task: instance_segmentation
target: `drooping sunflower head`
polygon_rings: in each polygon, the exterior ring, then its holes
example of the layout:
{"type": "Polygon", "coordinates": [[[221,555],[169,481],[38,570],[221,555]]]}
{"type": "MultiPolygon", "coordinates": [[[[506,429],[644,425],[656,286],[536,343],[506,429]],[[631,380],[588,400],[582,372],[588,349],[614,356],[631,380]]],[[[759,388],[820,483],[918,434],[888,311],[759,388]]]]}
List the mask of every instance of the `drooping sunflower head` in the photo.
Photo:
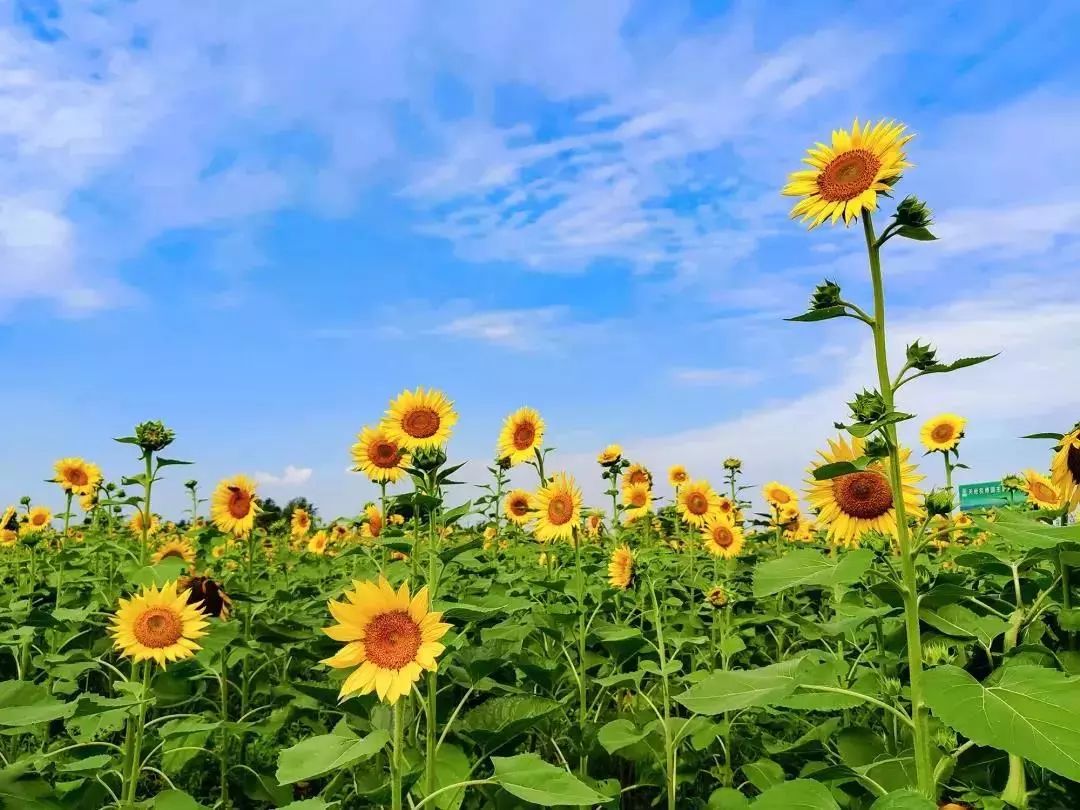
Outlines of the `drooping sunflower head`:
{"type": "Polygon", "coordinates": [[[622,457],[622,449],[620,445],[616,444],[610,444],[603,449],[597,456],[597,461],[601,466],[609,467],[618,463],[622,457]]]}
{"type": "Polygon", "coordinates": [[[207,576],[188,576],[178,581],[177,590],[181,592],[188,592],[187,600],[189,604],[201,608],[202,612],[208,616],[217,618],[223,621],[227,620],[230,614],[232,602],[219,583],[207,576]]]}
{"type": "Polygon", "coordinates": [[[1023,489],[1027,494],[1027,499],[1030,504],[1039,508],[1055,510],[1060,508],[1063,504],[1062,493],[1049,477],[1043,475],[1032,469],[1027,469],[1024,474],[1024,484],[1023,489]]]}
{"type": "Polygon", "coordinates": [[[398,441],[392,438],[384,427],[379,426],[374,428],[364,427],[358,435],[358,440],[350,449],[355,471],[361,472],[375,483],[396,483],[405,473],[405,469],[411,464],[411,455],[403,450],[398,441]]]}
{"type": "Polygon", "coordinates": [[[612,587],[622,590],[628,589],[633,582],[635,561],[632,551],[625,544],[617,547],[613,550],[608,567],[608,581],[612,587]]]}
{"type": "Polygon", "coordinates": [[[686,483],[689,479],[689,475],[686,469],[683,465],[673,465],[668,472],[668,479],[670,484],[674,487],[679,487],[686,483]]]}
{"type": "Polygon", "coordinates": [[[326,532],[320,530],[311,537],[307,544],[307,548],[308,552],[321,556],[325,553],[328,541],[328,536],[326,532]]]}
{"type": "Polygon", "coordinates": [[[787,528],[798,521],[802,515],[798,503],[790,502],[778,507],[774,507],[772,516],[773,526],[787,528]]]}
{"type": "Polygon", "coordinates": [[[383,420],[382,426],[388,436],[406,450],[413,451],[439,448],[446,444],[458,417],[450,400],[440,391],[419,387],[414,391],[405,391],[392,400],[383,420]]]}
{"type": "Polygon", "coordinates": [[[515,525],[524,526],[532,520],[533,514],[533,495],[524,489],[513,489],[505,496],[504,503],[505,516],[515,525]]]}
{"type": "Polygon", "coordinates": [[[341,651],[322,662],[334,668],[355,668],[340,687],[340,698],[376,692],[380,700],[393,704],[401,697],[408,694],[424,670],[436,671],[438,657],[446,647],[439,641],[451,627],[442,622],[442,613],[429,611],[427,587],[421,588],[413,597],[405,583],[396,591],[381,577],[378,583],[354,581],[354,589],[345,593],[346,601],[329,601],[328,607],[337,624],[325,628],[324,632],[333,639],[345,643],[341,651]]]}
{"type": "MultiPolygon", "coordinates": [[[[898,535],[893,491],[890,485],[888,459],[871,462],[864,470],[821,481],[814,479],[808,480],[807,497],[812,509],[817,510],[819,522],[824,525],[832,543],[855,546],[864,533],[875,531],[892,538],[898,535]]],[[[900,471],[902,494],[907,516],[920,519],[924,513],[917,484],[923,478],[909,461],[910,449],[902,448],[900,455],[900,471]]],[[[821,458],[810,467],[811,472],[821,465],[841,461],[853,461],[863,456],[865,443],[862,439],[854,438],[850,443],[843,435],[835,441],[830,440],[828,451],[818,451],[821,458]]]]}
{"type": "Polygon", "coordinates": [[[772,481],[763,486],[762,493],[764,498],[771,507],[781,507],[798,502],[798,496],[793,489],[777,481],[772,481]]]}
{"type": "Polygon", "coordinates": [[[720,512],[720,497],[712,488],[706,480],[690,481],[681,487],[678,494],[677,503],[679,514],[690,526],[702,527],[708,519],[715,518],[720,512]]]}
{"type": "Polygon", "coordinates": [[[304,508],[294,508],[290,521],[290,532],[292,537],[297,538],[306,536],[311,527],[311,516],[304,508]]]}
{"type": "Polygon", "coordinates": [[[791,209],[791,218],[799,218],[812,229],[828,219],[834,225],[841,217],[847,226],[865,211],[875,211],[878,193],[888,192],[911,164],[907,162],[904,147],[915,135],[905,134],[906,126],[894,121],[882,119],[875,124],[860,125],[856,118],[851,131],[841,129],[833,132],[831,145],[819,143],[809,150],[803,161],[812,168],[793,172],[781,194],[802,198],[791,209]]]}
{"type": "Polygon", "coordinates": [[[652,493],[647,483],[636,483],[623,488],[622,495],[626,522],[631,522],[646,515],[651,511],[652,503],[652,493]]]}
{"type": "Polygon", "coordinates": [[[36,506],[31,508],[22,526],[21,531],[25,533],[30,533],[42,531],[50,527],[52,519],[52,513],[47,507],[41,506],[36,506]]]}
{"type": "Polygon", "coordinates": [[[211,501],[211,516],[215,526],[222,531],[240,537],[247,536],[253,529],[258,508],[256,501],[256,483],[245,475],[238,475],[232,478],[222,480],[214,490],[211,501]]]}
{"type": "Polygon", "coordinates": [[[62,459],[56,462],[54,466],[56,481],[65,492],[69,492],[75,495],[88,495],[93,493],[103,478],[99,466],[81,459],[72,457],[62,459]]]}
{"type": "Polygon", "coordinates": [[[920,430],[920,440],[925,449],[929,452],[938,451],[950,451],[956,448],[964,434],[966,419],[955,414],[945,413],[933,417],[925,422],[920,430]]]}
{"type": "Polygon", "coordinates": [[[157,563],[168,557],[176,557],[181,559],[189,565],[193,565],[196,561],[196,551],[188,541],[178,538],[173,538],[162,543],[152,556],[153,562],[157,563]]]}
{"type": "Polygon", "coordinates": [[[160,590],[152,585],[130,599],[121,599],[110,630],[114,638],[114,646],[123,656],[132,658],[135,662],[154,659],[163,669],[167,662],[181,660],[192,656],[200,647],[195,640],[205,635],[206,618],[197,605],[188,603],[188,591],[178,592],[176,581],[165,584],[160,590]]]}
{"type": "Polygon", "coordinates": [[[505,420],[498,439],[498,457],[508,458],[512,466],[527,460],[533,456],[535,451],[542,447],[545,424],[538,411],[528,407],[522,407],[508,416],[505,420]]]}
{"type": "Polygon", "coordinates": [[[1080,426],[1064,436],[1053,457],[1051,468],[1051,477],[1054,484],[1062,495],[1070,512],[1080,504],[1080,426]]]}
{"type": "Polygon", "coordinates": [[[8,506],[0,515],[0,530],[14,530],[18,528],[17,511],[15,506],[8,506]]]}
{"type": "Polygon", "coordinates": [[[575,529],[580,525],[582,496],[574,478],[564,473],[558,473],[550,479],[546,485],[539,489],[533,498],[535,508],[533,532],[540,542],[549,542],[557,540],[571,540],[574,536],[575,529]]]}
{"type": "Polygon", "coordinates": [[[385,524],[385,520],[382,511],[378,506],[372,504],[365,507],[365,521],[362,530],[362,536],[366,538],[373,539],[378,538],[381,534],[385,524]]]}
{"type": "Polygon", "coordinates": [[[640,464],[634,463],[627,468],[622,479],[622,487],[627,488],[637,485],[644,485],[651,488],[652,484],[652,474],[647,468],[640,464]]]}
{"type": "Polygon", "coordinates": [[[726,517],[718,516],[708,519],[702,528],[702,538],[705,549],[713,556],[728,559],[736,558],[741,552],[745,543],[742,529],[734,525],[726,517]]]}

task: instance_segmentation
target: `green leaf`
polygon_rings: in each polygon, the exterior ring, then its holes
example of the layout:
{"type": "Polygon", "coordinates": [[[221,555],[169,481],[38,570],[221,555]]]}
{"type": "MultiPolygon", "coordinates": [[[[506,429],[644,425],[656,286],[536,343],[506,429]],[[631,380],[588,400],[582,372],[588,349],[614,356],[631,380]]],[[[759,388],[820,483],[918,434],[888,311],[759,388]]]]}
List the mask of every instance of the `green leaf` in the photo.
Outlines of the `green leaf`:
{"type": "MultiPolygon", "coordinates": [[[[468,757],[460,747],[444,742],[438,749],[436,756],[435,775],[435,789],[445,788],[468,780],[471,772],[471,764],[468,757]]],[[[445,792],[435,797],[431,803],[439,810],[459,810],[465,798],[466,788],[462,787],[458,790],[445,792]]]]}
{"type": "Polygon", "coordinates": [[[314,778],[367,759],[380,752],[390,740],[390,735],[384,730],[377,730],[362,738],[332,734],[322,735],[306,739],[279,754],[276,776],[279,784],[284,785],[314,778]]]}
{"type": "Polygon", "coordinates": [[[945,364],[937,363],[921,371],[921,374],[945,373],[972,366],[982,363],[995,358],[1000,353],[996,353],[992,355],[961,358],[951,363],[945,364]]]}
{"type": "Polygon", "coordinates": [[[937,810],[937,804],[911,788],[890,793],[888,795],[879,797],[871,806],[870,810],[937,810]]]}
{"type": "Polygon", "coordinates": [[[646,736],[646,732],[639,730],[629,719],[621,718],[610,722],[601,727],[598,733],[598,740],[607,752],[611,754],[641,742],[646,736]]]}
{"type": "Polygon", "coordinates": [[[975,517],[974,522],[977,527],[986,531],[1010,545],[1022,550],[1041,549],[1052,548],[1062,543],[1080,541],[1080,523],[1069,526],[1054,526],[1034,520],[1016,513],[1002,511],[997,514],[997,520],[992,522],[980,517],[975,517]]]}
{"type": "Polygon", "coordinates": [[[441,521],[443,525],[448,526],[453,524],[470,513],[473,505],[472,500],[465,503],[446,511],[441,516],[441,521]]]}
{"type": "Polygon", "coordinates": [[[748,798],[735,788],[719,788],[710,794],[706,808],[706,810],[746,810],[751,806],[748,798]]]}
{"type": "Polygon", "coordinates": [[[775,594],[790,588],[807,586],[834,587],[851,584],[859,580],[872,563],[874,554],[871,549],[861,548],[848,551],[834,552],[830,557],[812,549],[797,549],[780,558],[759,564],[754,571],[753,594],[758,598],[775,594]]]}
{"type": "Polygon", "coordinates": [[[841,304],[820,309],[811,310],[801,315],[785,319],[786,321],[795,322],[815,322],[844,316],[848,314],[847,308],[841,304]]]}
{"type": "Polygon", "coordinates": [[[182,465],[189,465],[194,462],[173,459],[158,457],[156,461],[158,467],[182,465]]]}
{"type": "MultiPolygon", "coordinates": [[[[281,807],[280,810],[327,810],[330,806],[322,799],[316,798],[312,798],[289,803],[281,807]]],[[[433,802],[438,806],[438,799],[433,802]]]]}
{"type": "Polygon", "coordinates": [[[914,414],[893,411],[887,414],[874,422],[865,424],[861,423],[845,426],[836,422],[836,427],[840,429],[844,429],[850,434],[858,438],[864,438],[874,431],[886,426],[915,418],[914,414]]]}
{"type": "Polygon", "coordinates": [[[716,671],[680,695],[675,696],[675,700],[693,712],[710,715],[756,706],[767,706],[791,694],[798,684],[796,676],[800,660],[790,660],[757,669],[716,671]]]}
{"type": "Polygon", "coordinates": [[[179,790],[168,790],[156,795],[152,805],[153,810],[205,810],[205,806],[199,803],[186,792],[179,790]]]}
{"type": "Polygon", "coordinates": [[[512,695],[492,698],[465,713],[456,726],[456,730],[464,734],[506,737],[513,736],[534,726],[538,720],[558,710],[560,705],[557,701],[537,696],[512,695]]]}
{"type": "Polygon", "coordinates": [[[1051,439],[1055,441],[1060,441],[1064,438],[1064,434],[1053,432],[1045,432],[1032,434],[1019,437],[1025,439],[1037,439],[1042,440],[1047,439],[1051,439]]]}
{"type": "Polygon", "coordinates": [[[866,456],[862,456],[852,461],[839,461],[821,465],[813,469],[813,475],[816,480],[827,480],[856,472],[863,471],[873,460],[866,456]]]}
{"type": "Polygon", "coordinates": [[[755,800],[751,806],[752,810],[839,810],[839,806],[827,788],[819,782],[809,779],[796,779],[770,788],[755,800]]]}
{"type": "Polygon", "coordinates": [[[983,647],[990,647],[994,639],[1008,628],[1008,621],[994,616],[981,616],[961,605],[953,603],[943,605],[935,609],[923,608],[919,610],[920,619],[944,634],[956,637],[977,639],[983,647]]]}
{"type": "Polygon", "coordinates": [[[168,582],[175,580],[187,569],[188,565],[181,557],[170,556],[153,565],[145,566],[137,570],[131,577],[131,583],[139,587],[146,587],[152,585],[161,586],[168,582]]]}
{"type": "Polygon", "coordinates": [[[52,696],[45,687],[26,681],[0,681],[0,705],[3,709],[0,713],[0,726],[16,728],[52,721],[61,718],[70,717],[75,711],[77,702],[65,703],[52,696]]]}
{"type": "Polygon", "coordinates": [[[929,670],[925,675],[925,696],[927,704],[939,719],[979,745],[995,747],[1024,758],[1075,781],[1080,778],[1080,678],[1067,676],[1056,670],[1030,666],[1006,666],[996,684],[986,687],[957,666],[945,666],[929,670]]]}
{"type": "Polygon", "coordinates": [[[761,792],[784,782],[785,774],[783,767],[778,763],[769,759],[760,759],[742,766],[741,770],[748,781],[761,792]]]}
{"type": "Polygon", "coordinates": [[[896,229],[895,233],[900,236],[919,241],[934,241],[938,238],[932,234],[926,227],[905,225],[896,229]]]}
{"type": "Polygon", "coordinates": [[[544,761],[537,754],[530,753],[509,757],[491,757],[494,767],[493,780],[514,796],[524,801],[542,806],[590,805],[606,802],[606,798],[583,783],[570,773],[544,761]]]}

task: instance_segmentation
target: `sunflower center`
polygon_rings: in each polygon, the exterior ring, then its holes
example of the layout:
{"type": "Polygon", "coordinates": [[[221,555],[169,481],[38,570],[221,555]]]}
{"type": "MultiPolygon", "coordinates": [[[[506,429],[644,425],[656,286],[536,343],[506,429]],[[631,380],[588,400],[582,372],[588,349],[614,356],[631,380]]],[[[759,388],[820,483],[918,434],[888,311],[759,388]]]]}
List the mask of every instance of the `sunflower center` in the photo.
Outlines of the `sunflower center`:
{"type": "Polygon", "coordinates": [[[367,658],[379,668],[397,670],[414,660],[422,642],[420,629],[416,622],[403,610],[376,615],[367,626],[364,639],[364,647],[367,658]]]}
{"type": "Polygon", "coordinates": [[[1031,484],[1031,494],[1037,499],[1044,502],[1052,503],[1056,503],[1058,499],[1058,493],[1051,487],[1040,481],[1037,481],[1031,484]]]}
{"type": "Polygon", "coordinates": [[[32,524],[36,526],[40,526],[45,524],[47,518],[45,514],[38,513],[32,516],[31,520],[32,524]]]}
{"type": "Polygon", "coordinates": [[[398,459],[398,451],[397,447],[394,443],[387,441],[379,441],[373,444],[370,453],[370,457],[375,465],[381,467],[391,467],[396,466],[398,459]]]}
{"type": "Polygon", "coordinates": [[[525,515],[528,511],[528,502],[524,499],[514,499],[510,505],[510,511],[516,516],[520,517],[525,515]]]}
{"type": "Polygon", "coordinates": [[[647,477],[645,473],[641,471],[633,471],[628,477],[627,484],[630,485],[642,484],[647,482],[647,477]]]}
{"type": "Polygon", "coordinates": [[[772,499],[778,504],[786,504],[790,502],[791,498],[789,494],[782,490],[777,489],[772,492],[772,499]]]}
{"type": "Polygon", "coordinates": [[[402,420],[402,429],[410,436],[414,438],[428,438],[436,434],[440,426],[440,417],[436,411],[428,407],[419,407],[408,411],[402,420]]]}
{"type": "Polygon", "coordinates": [[[686,503],[688,511],[695,515],[700,515],[705,514],[708,510],[708,500],[705,495],[699,492],[693,492],[686,498],[686,503]]]}
{"type": "Polygon", "coordinates": [[[169,557],[183,557],[183,554],[181,550],[175,547],[171,547],[164,551],[162,555],[162,559],[169,557]]]}
{"type": "Polygon", "coordinates": [[[227,505],[227,509],[230,515],[236,519],[243,519],[250,513],[252,497],[249,493],[238,487],[230,487],[230,493],[227,505]]]}
{"type": "Polygon", "coordinates": [[[549,522],[555,525],[561,525],[566,523],[571,519],[573,505],[571,496],[567,493],[559,493],[551,498],[548,505],[548,516],[549,522]]]}
{"type": "Polygon", "coordinates": [[[829,202],[849,201],[868,190],[873,184],[881,164],[879,159],[870,151],[863,149],[854,149],[846,152],[834,158],[819,175],[817,183],[821,197],[829,202]]]}
{"type": "Polygon", "coordinates": [[[72,485],[78,487],[85,486],[89,480],[87,473],[83,470],[79,468],[68,469],[66,473],[67,481],[72,485]]]}
{"type": "Polygon", "coordinates": [[[1074,483],[1080,483],[1080,448],[1074,444],[1069,450],[1067,454],[1066,461],[1067,467],[1070,473],[1074,483]]]}
{"type": "Polygon", "coordinates": [[[947,423],[938,425],[931,431],[931,436],[935,442],[942,443],[950,441],[953,437],[953,426],[947,423]]]}
{"type": "Polygon", "coordinates": [[[647,498],[647,493],[640,490],[636,490],[631,493],[630,497],[631,505],[636,508],[640,508],[645,505],[647,498]]]}
{"type": "Polygon", "coordinates": [[[133,629],[133,634],[138,642],[146,647],[157,649],[169,647],[177,642],[182,636],[183,624],[179,615],[174,611],[164,607],[157,607],[145,611],[136,619],[133,629]]]}
{"type": "Polygon", "coordinates": [[[726,548],[730,546],[734,540],[733,534],[729,528],[725,526],[718,526],[713,529],[713,536],[714,542],[722,548],[726,548]]]}
{"type": "Polygon", "coordinates": [[[513,443],[515,448],[520,451],[527,450],[532,447],[535,439],[536,433],[535,426],[531,423],[526,421],[518,424],[513,433],[513,443]]]}
{"type": "Polygon", "coordinates": [[[879,517],[887,513],[893,506],[891,487],[885,477],[878,472],[864,471],[841,476],[835,479],[833,489],[837,504],[845,514],[856,518],[871,519],[879,517]]]}

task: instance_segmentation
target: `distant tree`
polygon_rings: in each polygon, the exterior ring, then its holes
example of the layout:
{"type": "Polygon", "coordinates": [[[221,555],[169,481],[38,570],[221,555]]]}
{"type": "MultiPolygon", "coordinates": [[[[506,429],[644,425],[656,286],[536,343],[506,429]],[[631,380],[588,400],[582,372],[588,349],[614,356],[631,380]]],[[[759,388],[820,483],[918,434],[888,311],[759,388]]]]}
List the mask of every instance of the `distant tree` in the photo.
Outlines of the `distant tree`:
{"type": "Polygon", "coordinates": [[[282,508],[271,498],[266,498],[260,502],[261,511],[256,516],[255,524],[258,528],[267,529],[281,519],[283,514],[282,508]]]}
{"type": "Polygon", "coordinates": [[[291,522],[293,512],[297,509],[304,509],[313,519],[317,513],[317,507],[313,504],[304,496],[292,498],[285,506],[282,511],[282,515],[286,522],[291,522]]]}

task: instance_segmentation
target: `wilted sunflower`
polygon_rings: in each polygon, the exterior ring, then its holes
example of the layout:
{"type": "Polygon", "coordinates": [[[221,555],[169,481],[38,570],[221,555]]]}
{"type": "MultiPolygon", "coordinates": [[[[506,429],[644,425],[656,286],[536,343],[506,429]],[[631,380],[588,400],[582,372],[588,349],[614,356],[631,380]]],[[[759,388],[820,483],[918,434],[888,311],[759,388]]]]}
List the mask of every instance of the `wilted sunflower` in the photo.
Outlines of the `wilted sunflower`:
{"type": "Polygon", "coordinates": [[[742,530],[731,523],[727,518],[718,516],[707,521],[702,529],[703,546],[711,555],[727,559],[735,558],[741,553],[745,542],[742,530]]]}
{"type": "Polygon", "coordinates": [[[678,511],[683,520],[695,527],[702,527],[706,521],[717,516],[720,510],[720,497],[705,480],[690,482],[680,488],[677,500],[678,511]]]}
{"type": "Polygon", "coordinates": [[[514,489],[507,494],[504,500],[504,511],[507,518],[516,525],[523,526],[532,520],[533,496],[528,491],[521,489],[514,489]]]}
{"type": "Polygon", "coordinates": [[[405,469],[411,464],[411,455],[403,451],[398,442],[390,437],[386,429],[380,426],[375,428],[364,427],[358,435],[358,440],[351,448],[351,454],[356,470],[363,473],[372,481],[378,483],[396,483],[405,473],[405,469]]]}
{"type": "Polygon", "coordinates": [[[238,475],[230,479],[223,479],[214,490],[211,501],[211,516],[215,526],[220,530],[241,537],[250,533],[254,526],[257,507],[255,500],[256,483],[245,475],[238,475]]]}
{"type": "Polygon", "coordinates": [[[535,525],[532,530],[539,541],[544,542],[559,540],[569,540],[573,538],[575,528],[580,525],[582,495],[573,478],[564,473],[558,473],[533,496],[535,525]]]}
{"type": "Polygon", "coordinates": [[[385,524],[384,516],[380,508],[372,504],[365,507],[365,513],[366,519],[361,531],[362,537],[369,539],[375,539],[380,536],[385,524]]]}
{"type": "Polygon", "coordinates": [[[1067,504],[1068,511],[1072,511],[1080,502],[1080,427],[1077,427],[1063,438],[1053,458],[1051,468],[1051,479],[1067,504]]]}
{"type": "Polygon", "coordinates": [[[187,591],[178,593],[176,581],[164,585],[161,590],[151,586],[129,600],[121,599],[110,630],[114,638],[114,646],[123,656],[132,658],[135,662],[154,659],[163,669],[168,661],[175,661],[191,657],[201,647],[194,641],[205,634],[206,618],[197,605],[189,604],[187,591]]]}
{"type": "Polygon", "coordinates": [[[441,391],[419,387],[414,391],[404,391],[391,402],[383,421],[382,426],[388,436],[406,450],[412,451],[438,448],[446,443],[458,418],[450,400],[441,391]]]}
{"type": "Polygon", "coordinates": [[[327,532],[323,531],[317,531],[307,543],[307,550],[311,553],[319,555],[324,555],[328,540],[327,532]]]}
{"type": "Polygon", "coordinates": [[[231,611],[231,600],[219,583],[207,576],[189,576],[178,581],[177,590],[188,593],[187,600],[189,604],[201,608],[202,612],[209,616],[215,617],[223,621],[227,620],[231,611]]]}
{"type": "Polygon", "coordinates": [[[69,492],[75,495],[87,495],[92,494],[102,479],[101,469],[96,465],[79,458],[65,458],[56,462],[54,466],[57,482],[65,492],[69,492]]]}
{"type": "Polygon", "coordinates": [[[1029,503],[1039,508],[1056,510],[1062,506],[1062,492],[1056,487],[1051,479],[1029,468],[1024,474],[1025,480],[1022,488],[1027,494],[1029,503]]]}
{"type": "Polygon", "coordinates": [[[635,560],[632,551],[625,544],[617,547],[613,550],[608,567],[608,582],[612,587],[623,590],[628,589],[633,581],[635,560]]]}
{"type": "Polygon", "coordinates": [[[307,535],[311,527],[311,516],[305,509],[299,508],[294,508],[290,521],[290,533],[293,538],[301,538],[307,535]]]}
{"type": "Polygon", "coordinates": [[[925,422],[920,430],[920,440],[925,449],[929,452],[938,451],[950,451],[956,447],[963,436],[966,419],[955,414],[945,413],[933,417],[925,422]]]}
{"type": "Polygon", "coordinates": [[[25,522],[22,526],[22,532],[27,533],[31,533],[41,531],[49,527],[52,520],[52,513],[47,507],[41,506],[36,506],[30,509],[25,522]]]}
{"type": "Polygon", "coordinates": [[[619,462],[622,456],[622,449],[620,445],[616,444],[611,444],[606,447],[597,455],[597,462],[603,466],[611,466],[619,462]]]}
{"type": "Polygon", "coordinates": [[[865,210],[876,210],[878,192],[888,192],[910,164],[905,159],[904,146],[915,136],[904,133],[906,128],[903,124],[883,119],[873,126],[868,123],[861,126],[856,118],[851,132],[842,129],[832,132],[832,146],[819,143],[809,150],[804,161],[812,168],[793,172],[781,194],[802,197],[791,210],[791,216],[808,223],[811,230],[829,218],[834,225],[841,217],[847,226],[865,210]]]}
{"type": "MultiPolygon", "coordinates": [[[[136,510],[129,520],[128,526],[132,533],[141,537],[144,527],[144,514],[142,510],[136,510]]],[[[153,535],[160,529],[160,518],[155,514],[151,514],[147,534],[153,535]]]]}
{"type": "Polygon", "coordinates": [[[640,464],[635,463],[629,466],[624,474],[622,481],[622,485],[625,489],[635,485],[643,484],[651,488],[652,484],[652,476],[650,472],[647,468],[640,464]]]}
{"type": "Polygon", "coordinates": [[[403,584],[396,592],[383,577],[378,583],[354,581],[354,590],[345,592],[346,602],[329,601],[329,610],[338,623],[323,630],[327,635],[346,644],[338,653],[322,662],[336,668],[356,668],[343,682],[339,696],[343,699],[350,695],[375,692],[381,700],[393,705],[402,695],[407,695],[424,670],[436,671],[438,656],[446,649],[439,641],[451,627],[441,621],[442,613],[429,611],[427,586],[411,597],[407,584],[403,584]]]}
{"type": "Polygon", "coordinates": [[[512,466],[532,458],[536,449],[541,449],[545,427],[545,423],[537,411],[528,407],[523,407],[506,417],[498,439],[498,457],[509,459],[512,466]]]}
{"type": "Polygon", "coordinates": [[[797,502],[798,496],[796,492],[791,488],[776,481],[772,481],[763,486],[762,493],[765,500],[773,507],[781,507],[788,504],[797,502]]]}
{"type": "Polygon", "coordinates": [[[153,563],[157,563],[166,558],[171,557],[178,557],[188,564],[193,565],[196,560],[196,551],[189,542],[183,539],[174,538],[164,542],[152,556],[153,563]]]}
{"type": "Polygon", "coordinates": [[[677,488],[686,483],[689,479],[689,475],[686,469],[683,465],[673,465],[668,472],[668,478],[669,482],[673,487],[677,488]]]}
{"type": "MultiPolygon", "coordinates": [[[[807,498],[833,543],[854,545],[865,532],[876,531],[893,538],[897,538],[897,522],[889,476],[889,459],[871,462],[864,470],[821,481],[808,479],[807,498]]],[[[920,503],[920,494],[916,484],[923,478],[909,461],[910,449],[903,448],[900,454],[902,492],[907,516],[919,519],[925,513],[920,503]]],[[[822,465],[839,461],[853,461],[863,455],[864,441],[854,437],[850,443],[841,435],[836,441],[829,440],[829,451],[819,451],[822,461],[812,464],[810,472],[822,465]]]]}
{"type": "Polygon", "coordinates": [[[622,492],[622,498],[624,506],[624,518],[628,524],[646,515],[651,511],[652,501],[652,493],[647,483],[637,483],[624,488],[622,492]]]}

